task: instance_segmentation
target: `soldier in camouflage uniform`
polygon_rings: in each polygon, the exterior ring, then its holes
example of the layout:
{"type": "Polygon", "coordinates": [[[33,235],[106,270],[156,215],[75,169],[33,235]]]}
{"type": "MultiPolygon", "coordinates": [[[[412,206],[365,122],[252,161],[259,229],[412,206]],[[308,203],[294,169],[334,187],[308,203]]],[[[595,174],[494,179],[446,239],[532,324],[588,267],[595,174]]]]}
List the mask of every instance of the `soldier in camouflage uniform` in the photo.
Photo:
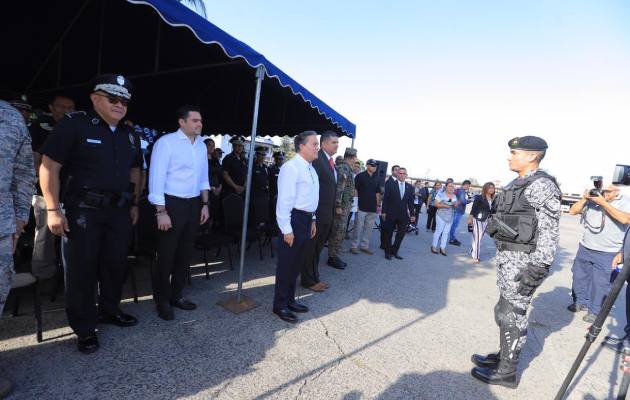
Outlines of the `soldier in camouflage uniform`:
{"type": "Polygon", "coordinates": [[[352,166],[356,160],[357,153],[355,149],[351,148],[347,148],[344,155],[343,161],[337,168],[337,186],[335,204],[335,212],[332,230],[328,242],[329,257],[327,263],[331,267],[339,269],[345,269],[346,265],[339,257],[342,242],[345,237],[348,217],[352,204],[355,189],[352,166]]]}
{"type": "MultiPolygon", "coordinates": [[[[17,241],[24,227],[28,220],[32,197],[34,193],[35,176],[30,136],[24,120],[21,114],[7,103],[0,100],[0,315],[1,315],[7,296],[11,288],[13,276],[13,255],[17,241]]],[[[4,398],[12,389],[11,383],[0,376],[0,398],[4,398]]]]}
{"type": "Polygon", "coordinates": [[[484,383],[516,388],[518,384],[516,376],[516,371],[520,352],[526,339],[528,320],[527,312],[536,288],[543,282],[554,259],[559,238],[560,200],[561,192],[554,178],[539,168],[539,164],[546,152],[547,144],[542,138],[527,136],[513,139],[508,143],[511,150],[510,169],[518,173],[519,177],[506,186],[496,201],[497,213],[490,220],[487,231],[495,240],[497,245],[497,284],[501,295],[495,309],[495,320],[500,329],[500,351],[483,356],[476,354],[472,356],[472,362],[477,365],[472,371],[472,375],[484,383]]]}

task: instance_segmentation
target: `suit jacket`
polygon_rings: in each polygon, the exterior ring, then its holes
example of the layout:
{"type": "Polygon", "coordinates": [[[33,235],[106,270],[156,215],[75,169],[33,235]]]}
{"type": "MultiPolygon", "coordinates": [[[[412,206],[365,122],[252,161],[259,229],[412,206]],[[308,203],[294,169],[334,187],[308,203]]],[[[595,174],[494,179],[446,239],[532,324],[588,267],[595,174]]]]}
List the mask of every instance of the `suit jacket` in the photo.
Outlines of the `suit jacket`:
{"type": "Polygon", "coordinates": [[[489,215],[495,213],[494,203],[493,201],[492,208],[489,204],[481,195],[476,195],[472,206],[470,215],[476,219],[480,221],[485,221],[489,215]]]}
{"type": "Polygon", "coordinates": [[[413,214],[414,208],[414,188],[409,184],[405,182],[405,193],[401,200],[401,197],[398,180],[389,179],[385,185],[385,191],[382,203],[382,213],[386,213],[386,220],[390,220],[390,218],[407,218],[413,214]]]}
{"type": "Polygon", "coordinates": [[[334,214],[336,191],[337,185],[333,170],[330,167],[328,159],[323,150],[319,150],[319,154],[317,159],[313,161],[312,165],[318,175],[319,181],[319,201],[316,213],[317,220],[322,223],[332,223],[334,214]]]}

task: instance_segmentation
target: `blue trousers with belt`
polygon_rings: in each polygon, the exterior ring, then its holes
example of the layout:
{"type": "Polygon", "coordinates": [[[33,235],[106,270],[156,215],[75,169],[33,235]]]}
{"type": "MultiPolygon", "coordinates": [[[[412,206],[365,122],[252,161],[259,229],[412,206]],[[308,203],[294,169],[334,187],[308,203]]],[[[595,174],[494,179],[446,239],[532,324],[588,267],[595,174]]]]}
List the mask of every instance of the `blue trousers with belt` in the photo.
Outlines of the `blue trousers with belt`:
{"type": "Polygon", "coordinates": [[[312,218],[309,214],[293,210],[291,214],[291,222],[294,238],[292,246],[289,246],[283,239],[282,234],[279,239],[278,254],[273,309],[278,310],[286,309],[289,304],[295,301],[296,280],[305,261],[304,256],[309,253],[306,250],[309,243],[312,239],[310,237],[312,218]]]}
{"type": "Polygon", "coordinates": [[[583,305],[587,305],[590,312],[597,314],[601,311],[601,307],[610,290],[611,286],[610,280],[612,260],[617,253],[592,250],[580,244],[572,267],[573,277],[573,290],[575,294],[577,304],[583,305]]]}

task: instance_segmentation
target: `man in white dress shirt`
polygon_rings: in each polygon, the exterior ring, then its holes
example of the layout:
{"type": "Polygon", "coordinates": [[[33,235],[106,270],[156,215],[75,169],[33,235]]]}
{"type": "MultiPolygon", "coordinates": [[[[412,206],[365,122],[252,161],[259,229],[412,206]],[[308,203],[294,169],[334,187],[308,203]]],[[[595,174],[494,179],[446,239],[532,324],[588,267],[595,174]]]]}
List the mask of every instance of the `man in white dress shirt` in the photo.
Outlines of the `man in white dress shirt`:
{"type": "Polygon", "coordinates": [[[173,306],[185,310],[192,310],[196,308],[196,304],[184,298],[182,292],[185,284],[194,246],[194,238],[199,225],[207,221],[209,214],[208,199],[209,185],[206,147],[200,136],[202,128],[202,118],[199,108],[192,106],[182,106],[177,111],[179,130],[164,136],[157,141],[152,152],[149,179],[149,200],[156,208],[158,235],[158,258],[157,267],[153,271],[153,291],[159,317],[165,320],[174,319],[173,306]]]}
{"type": "Polygon", "coordinates": [[[282,239],[279,245],[273,311],[282,320],[293,323],[297,322],[297,317],[293,312],[308,312],[307,306],[295,302],[296,280],[304,260],[305,250],[316,233],[315,213],[317,209],[319,197],[319,184],[317,172],[313,168],[311,164],[318,156],[319,147],[315,131],[306,131],[297,135],[294,140],[296,155],[281,167],[278,179],[278,196],[276,208],[276,214],[277,222],[282,234],[282,239]]]}

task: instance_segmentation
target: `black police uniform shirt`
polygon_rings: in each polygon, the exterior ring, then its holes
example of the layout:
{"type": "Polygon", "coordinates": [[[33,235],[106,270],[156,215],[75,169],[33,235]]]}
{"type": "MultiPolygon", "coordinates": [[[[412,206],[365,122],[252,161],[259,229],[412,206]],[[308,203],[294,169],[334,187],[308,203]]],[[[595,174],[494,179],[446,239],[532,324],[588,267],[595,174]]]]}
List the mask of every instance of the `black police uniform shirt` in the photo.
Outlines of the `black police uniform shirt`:
{"type": "Polygon", "coordinates": [[[269,172],[269,188],[271,196],[279,194],[278,193],[278,178],[280,171],[280,167],[279,167],[275,164],[268,168],[269,172]]]}
{"type": "MultiPolygon", "coordinates": [[[[238,158],[234,153],[229,153],[224,159],[222,165],[223,171],[228,173],[235,185],[243,186],[245,183],[247,172],[247,165],[245,157],[238,158]]],[[[230,185],[226,185],[227,190],[233,190],[230,185]]]]}
{"type": "Polygon", "coordinates": [[[210,159],[212,160],[208,160],[209,181],[211,187],[216,188],[222,185],[223,181],[222,168],[220,161],[215,159],[210,159]]]}
{"type": "Polygon", "coordinates": [[[263,165],[254,165],[253,169],[252,184],[252,193],[255,195],[263,195],[269,193],[269,172],[267,167],[263,165]]]}
{"type": "Polygon", "coordinates": [[[130,168],[142,168],[143,162],[138,134],[120,122],[113,132],[110,127],[94,110],[86,114],[82,113],[72,113],[58,123],[51,134],[41,148],[41,153],[63,165],[64,177],[71,177],[70,190],[69,194],[75,193],[77,189],[86,188],[93,190],[115,192],[122,192],[129,191],[130,185],[130,168]]]}
{"type": "Polygon", "coordinates": [[[376,200],[376,193],[381,193],[380,183],[375,173],[370,176],[366,170],[356,175],[355,180],[355,188],[358,194],[358,208],[360,211],[373,213],[376,212],[377,207],[376,200]]]}

